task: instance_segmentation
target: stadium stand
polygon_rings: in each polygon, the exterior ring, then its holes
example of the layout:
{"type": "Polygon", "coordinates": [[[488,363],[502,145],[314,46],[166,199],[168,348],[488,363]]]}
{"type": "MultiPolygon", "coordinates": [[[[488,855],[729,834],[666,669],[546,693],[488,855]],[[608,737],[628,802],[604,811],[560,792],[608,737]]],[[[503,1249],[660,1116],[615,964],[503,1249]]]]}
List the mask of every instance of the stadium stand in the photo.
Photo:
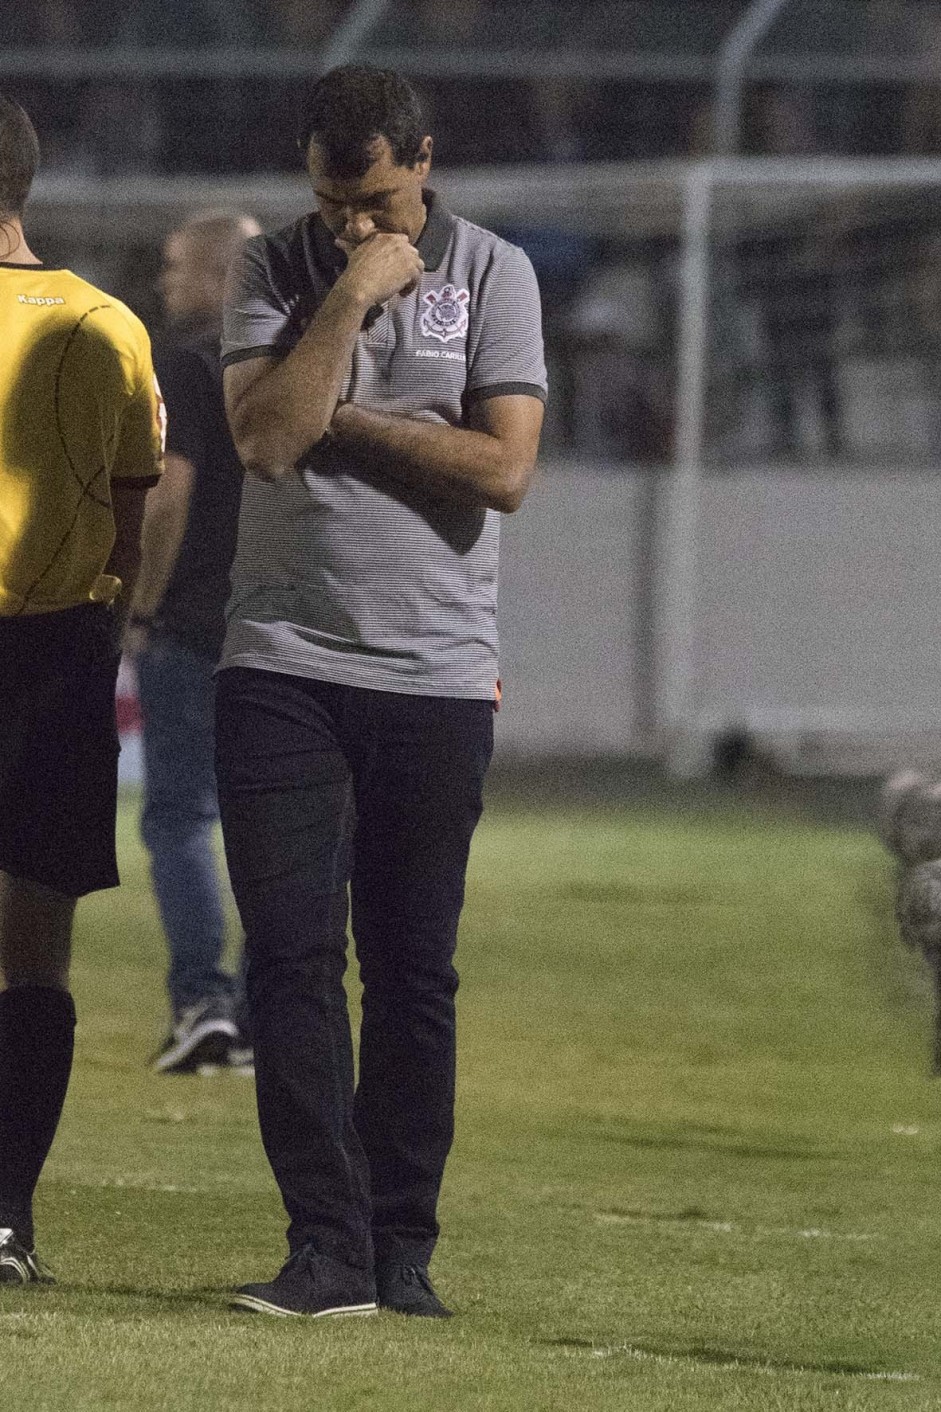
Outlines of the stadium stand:
{"type": "MultiPolygon", "coordinates": [[[[716,55],[747,0],[454,0],[322,1],[134,0],[121,8],[67,0],[42,0],[24,12],[0,11],[0,83],[34,113],[45,136],[47,177],[93,184],[204,177],[235,182],[297,172],[290,117],[302,78],[336,58],[338,35],[354,36],[357,56],[412,72],[428,101],[440,172],[602,163],[656,164],[661,186],[678,186],[683,160],[708,154],[716,55]]],[[[774,457],[930,456],[937,439],[937,242],[932,228],[933,191],[899,197],[860,194],[741,226],[722,244],[719,275],[721,339],[713,363],[717,413],[708,429],[710,453],[720,460],[747,450],[774,457]],[[907,389],[905,415],[893,414],[899,387],[907,389]]],[[[605,229],[526,218],[525,207],[504,219],[501,231],[526,246],[541,277],[556,397],[546,436],[556,450],[654,464],[668,457],[674,422],[670,372],[675,359],[677,223],[652,222],[647,209],[625,211],[605,229]]],[[[928,0],[790,0],[753,58],[744,95],[742,152],[801,158],[941,154],[941,18],[928,0]]],[[[122,293],[155,327],[159,316],[152,290],[159,240],[174,211],[119,242],[88,232],[56,254],[122,293]]]]}

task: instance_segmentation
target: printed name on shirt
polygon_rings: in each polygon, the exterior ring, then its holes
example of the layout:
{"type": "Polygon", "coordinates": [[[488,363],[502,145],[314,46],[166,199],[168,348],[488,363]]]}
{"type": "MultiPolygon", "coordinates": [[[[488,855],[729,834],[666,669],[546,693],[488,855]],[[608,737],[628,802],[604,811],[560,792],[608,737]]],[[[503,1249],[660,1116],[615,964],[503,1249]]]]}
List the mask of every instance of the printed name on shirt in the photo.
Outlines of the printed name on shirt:
{"type": "Polygon", "coordinates": [[[421,358],[439,359],[462,362],[466,362],[466,354],[463,352],[420,347],[415,350],[414,356],[421,358]]]}
{"type": "Polygon", "coordinates": [[[67,302],[63,297],[43,296],[28,296],[21,294],[17,296],[18,303],[34,306],[50,306],[63,305],[67,302]]]}

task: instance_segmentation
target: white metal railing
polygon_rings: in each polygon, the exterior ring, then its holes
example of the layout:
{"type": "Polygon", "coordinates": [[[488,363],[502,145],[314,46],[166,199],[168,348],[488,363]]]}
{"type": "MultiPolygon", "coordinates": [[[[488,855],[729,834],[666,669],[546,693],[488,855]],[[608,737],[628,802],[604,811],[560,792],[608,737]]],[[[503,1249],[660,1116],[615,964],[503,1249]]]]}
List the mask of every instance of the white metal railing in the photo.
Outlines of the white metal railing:
{"type": "Polygon", "coordinates": [[[731,31],[722,47],[717,70],[713,118],[713,151],[716,156],[731,156],[739,152],[742,93],[750,63],[765,34],[788,5],[791,0],[752,0],[751,4],[731,31]]]}

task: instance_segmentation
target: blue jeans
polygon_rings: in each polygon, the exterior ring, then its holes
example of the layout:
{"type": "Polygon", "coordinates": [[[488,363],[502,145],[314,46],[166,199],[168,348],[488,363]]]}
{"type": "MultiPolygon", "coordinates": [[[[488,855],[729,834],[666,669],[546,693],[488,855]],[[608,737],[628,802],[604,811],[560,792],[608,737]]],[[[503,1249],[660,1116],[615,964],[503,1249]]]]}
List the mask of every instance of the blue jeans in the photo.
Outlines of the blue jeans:
{"type": "Polygon", "coordinates": [[[224,1012],[233,1012],[237,1002],[237,983],[221,967],[225,938],[225,923],[219,876],[211,841],[218,814],[214,762],[214,663],[171,637],[155,635],[136,663],[142,716],[145,786],[141,833],[151,858],[153,884],[169,948],[168,990],[175,1019],[187,1007],[206,1001],[216,1001],[224,1012]]]}

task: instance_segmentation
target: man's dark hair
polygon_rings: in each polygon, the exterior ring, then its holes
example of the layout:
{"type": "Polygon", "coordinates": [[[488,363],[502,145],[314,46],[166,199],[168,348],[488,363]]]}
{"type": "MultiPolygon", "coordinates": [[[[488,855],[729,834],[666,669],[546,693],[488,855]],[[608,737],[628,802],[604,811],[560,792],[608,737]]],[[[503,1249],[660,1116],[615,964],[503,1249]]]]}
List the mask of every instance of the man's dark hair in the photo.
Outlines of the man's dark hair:
{"type": "Polygon", "coordinates": [[[377,138],[388,138],[396,166],[414,166],[421,158],[421,142],[426,135],[421,104],[416,92],[403,77],[392,71],[365,66],[345,65],[331,70],[319,79],[300,102],[298,144],[305,155],[312,140],[323,152],[328,175],[343,180],[356,179],[364,174],[375,158],[373,148],[377,138]]]}
{"type": "Polygon", "coordinates": [[[39,144],[35,130],[28,116],[19,104],[0,95],[0,217],[21,216],[39,163],[39,144]]]}

